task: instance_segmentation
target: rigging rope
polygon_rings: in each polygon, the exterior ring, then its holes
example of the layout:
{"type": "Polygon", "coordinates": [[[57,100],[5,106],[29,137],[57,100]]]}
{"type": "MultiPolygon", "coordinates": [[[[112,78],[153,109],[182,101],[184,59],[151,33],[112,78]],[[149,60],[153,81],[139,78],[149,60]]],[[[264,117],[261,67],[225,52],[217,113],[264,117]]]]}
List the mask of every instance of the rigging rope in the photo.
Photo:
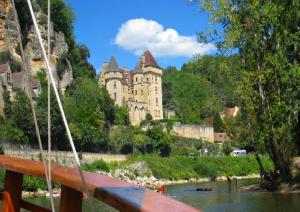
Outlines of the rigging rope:
{"type": "MultiPolygon", "coordinates": [[[[51,69],[50,65],[41,36],[41,35],[33,9],[32,7],[31,0],[27,0],[30,12],[33,22],[36,33],[41,47],[43,56],[46,64],[48,73],[50,77],[51,82],[58,105],[65,127],[67,134],[77,165],[81,179],[83,183],[83,188],[88,195],[91,196],[84,176],[81,168],[81,164],[74,144],[72,137],[64,111],[62,105],[60,97],[58,91],[56,87],[54,78],[51,69]]],[[[95,211],[92,203],[90,198],[88,198],[88,200],[91,211],[95,211]]]]}
{"type": "MultiPolygon", "coordinates": [[[[51,177],[52,179],[51,172],[51,89],[50,84],[51,84],[49,76],[49,73],[47,78],[48,100],[47,106],[48,120],[48,166],[49,180],[49,184],[51,192],[50,196],[51,198],[53,197],[52,192],[52,184],[51,177]]],[[[51,14],[50,9],[51,11],[51,5],[50,0],[48,0],[48,23],[47,27],[48,27],[47,31],[48,47],[48,58],[50,62],[51,52],[51,34],[50,36],[51,30],[50,32],[51,26],[51,14]]],[[[51,209],[54,210],[54,207],[51,209]]],[[[52,199],[51,201],[53,201],[52,199]]]]}
{"type": "Polygon", "coordinates": [[[50,184],[48,172],[44,154],[41,140],[40,133],[37,121],[35,109],[32,96],[32,92],[29,77],[29,72],[27,67],[26,62],[21,36],[21,31],[18,16],[15,5],[15,0],[12,0],[12,4],[14,12],[14,19],[17,24],[18,38],[21,55],[23,66],[25,73],[24,75],[27,86],[27,90],[29,97],[30,104],[33,117],[36,134],[38,142],[42,160],[45,172],[46,179],[48,190],[50,194],[51,203],[52,211],[55,211],[52,193],[52,190],[50,184]]]}

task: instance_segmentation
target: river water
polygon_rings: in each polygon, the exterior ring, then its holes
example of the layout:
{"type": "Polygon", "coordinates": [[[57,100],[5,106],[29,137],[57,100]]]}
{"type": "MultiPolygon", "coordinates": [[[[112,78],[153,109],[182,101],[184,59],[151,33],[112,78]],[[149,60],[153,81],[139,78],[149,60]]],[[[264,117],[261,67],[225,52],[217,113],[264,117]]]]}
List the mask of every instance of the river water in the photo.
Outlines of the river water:
{"type": "MultiPolygon", "coordinates": [[[[211,182],[191,184],[172,185],[167,187],[167,195],[180,201],[182,201],[195,207],[203,209],[204,211],[208,211],[245,212],[267,211],[273,212],[282,211],[286,212],[293,211],[300,211],[300,194],[275,194],[267,192],[259,192],[241,191],[240,187],[258,182],[256,178],[249,180],[239,180],[237,189],[234,184],[229,189],[227,182],[211,182]],[[205,191],[207,192],[195,191],[199,188],[209,187],[213,188],[213,191],[205,191]]],[[[50,206],[48,198],[42,197],[38,197],[34,198],[28,198],[29,201],[34,202],[40,205],[50,206]]],[[[96,211],[116,211],[105,204],[94,201],[95,205],[96,211]]],[[[84,211],[90,211],[86,200],[84,202],[84,211]]],[[[55,202],[58,210],[59,204],[59,198],[55,198],[55,202]]]]}

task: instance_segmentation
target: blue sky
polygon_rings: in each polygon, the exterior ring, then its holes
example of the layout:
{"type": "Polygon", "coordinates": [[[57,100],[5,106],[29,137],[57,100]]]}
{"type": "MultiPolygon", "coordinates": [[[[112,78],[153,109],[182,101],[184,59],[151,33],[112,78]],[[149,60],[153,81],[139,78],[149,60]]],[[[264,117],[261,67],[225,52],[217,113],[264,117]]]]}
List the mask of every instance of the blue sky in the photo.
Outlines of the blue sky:
{"type": "Polygon", "coordinates": [[[150,49],[159,63],[162,67],[173,66],[180,68],[182,64],[190,60],[193,54],[197,53],[204,54],[208,54],[214,52],[214,45],[202,45],[196,42],[196,33],[200,31],[206,31],[209,27],[207,14],[198,12],[198,5],[188,6],[185,0],[127,0],[123,1],[119,0],[66,0],[76,14],[76,19],[74,27],[77,42],[85,44],[89,49],[91,54],[90,61],[94,66],[98,72],[104,62],[109,60],[112,55],[115,56],[120,67],[134,68],[138,60],[140,54],[146,49],[150,49]]]}

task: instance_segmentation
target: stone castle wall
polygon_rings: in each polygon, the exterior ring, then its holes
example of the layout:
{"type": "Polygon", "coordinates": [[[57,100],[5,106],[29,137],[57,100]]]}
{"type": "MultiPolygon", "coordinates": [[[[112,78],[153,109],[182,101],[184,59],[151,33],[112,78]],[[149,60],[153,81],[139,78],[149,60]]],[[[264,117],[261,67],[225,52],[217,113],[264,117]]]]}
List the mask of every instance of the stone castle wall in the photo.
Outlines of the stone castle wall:
{"type": "Polygon", "coordinates": [[[174,124],[172,130],[175,135],[182,137],[205,140],[213,143],[214,141],[214,130],[212,126],[200,125],[188,125],[180,124],[176,123],[178,124],[174,124]]]}

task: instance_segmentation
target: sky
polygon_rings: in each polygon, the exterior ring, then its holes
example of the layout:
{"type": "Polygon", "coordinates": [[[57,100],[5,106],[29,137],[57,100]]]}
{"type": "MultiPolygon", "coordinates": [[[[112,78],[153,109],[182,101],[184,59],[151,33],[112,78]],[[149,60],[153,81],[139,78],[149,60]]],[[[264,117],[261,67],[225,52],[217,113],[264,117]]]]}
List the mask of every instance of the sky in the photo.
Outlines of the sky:
{"type": "Polygon", "coordinates": [[[67,4],[71,7],[76,15],[76,19],[74,25],[74,31],[77,42],[84,44],[89,48],[91,56],[88,61],[94,66],[98,73],[101,68],[103,63],[109,60],[111,56],[115,56],[119,67],[126,67],[133,70],[140,56],[145,50],[150,50],[161,67],[175,66],[180,69],[180,67],[191,59],[193,55],[198,54],[202,55],[214,53],[216,48],[213,44],[201,44],[197,42],[196,33],[201,31],[205,31],[209,29],[208,20],[208,14],[198,12],[198,5],[195,4],[191,6],[186,4],[186,0],[108,0],[66,0],[67,4]]]}

